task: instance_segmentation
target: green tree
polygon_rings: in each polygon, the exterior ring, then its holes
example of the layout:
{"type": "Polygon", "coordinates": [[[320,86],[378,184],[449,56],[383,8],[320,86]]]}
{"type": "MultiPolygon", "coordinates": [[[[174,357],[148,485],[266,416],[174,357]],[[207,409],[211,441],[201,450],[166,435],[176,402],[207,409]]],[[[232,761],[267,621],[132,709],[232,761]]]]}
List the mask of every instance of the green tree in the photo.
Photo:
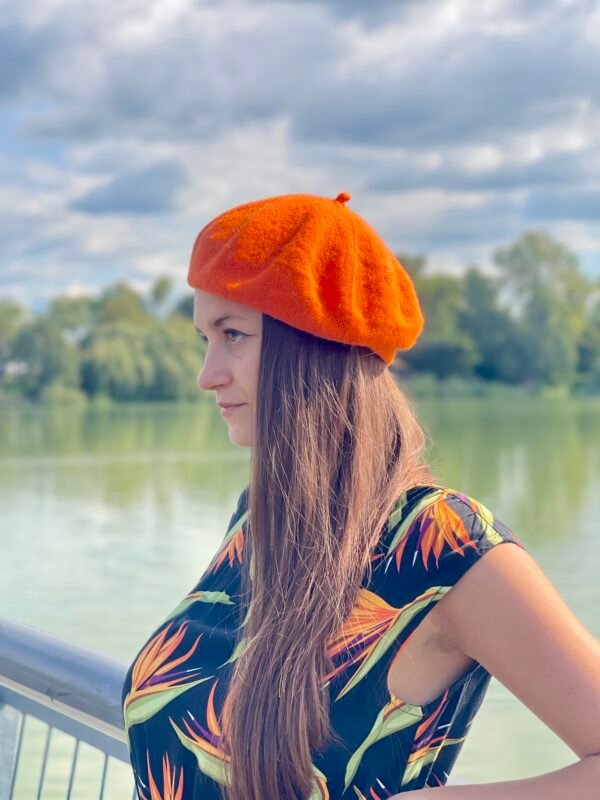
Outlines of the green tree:
{"type": "Polygon", "coordinates": [[[173,283],[170,277],[166,276],[160,276],[153,284],[149,292],[149,296],[148,305],[150,312],[157,316],[161,316],[163,311],[172,291],[173,283]]]}
{"type": "Polygon", "coordinates": [[[94,320],[97,325],[125,322],[135,325],[141,325],[152,322],[152,318],[146,310],[143,298],[125,282],[121,281],[112,285],[105,290],[97,300],[94,307],[94,320]]]}
{"type": "Polygon", "coordinates": [[[530,373],[537,382],[556,386],[570,384],[574,380],[578,357],[578,343],[585,327],[586,313],[586,300],[590,290],[590,283],[580,271],[577,256],[567,247],[543,232],[527,232],[511,247],[497,249],[494,254],[494,260],[500,271],[506,300],[515,319],[519,320],[527,337],[531,360],[530,373]]]}
{"type": "Polygon", "coordinates": [[[200,364],[202,348],[190,320],[175,315],[154,329],[147,335],[146,348],[153,360],[155,367],[155,377],[150,399],[163,400],[196,400],[199,396],[196,379],[200,364]]]}
{"type": "Polygon", "coordinates": [[[534,376],[542,383],[552,386],[569,385],[574,381],[577,362],[577,340],[567,328],[567,312],[563,304],[554,297],[549,290],[541,288],[534,294],[527,305],[525,324],[531,335],[530,337],[534,353],[534,376]]]}
{"type": "Polygon", "coordinates": [[[193,320],[194,300],[193,293],[180,298],[176,304],[172,312],[172,316],[176,315],[181,316],[189,320],[193,320]]]}
{"type": "Polygon", "coordinates": [[[441,379],[445,379],[452,376],[468,377],[472,374],[473,366],[476,360],[476,354],[473,343],[466,337],[457,333],[439,339],[430,337],[418,341],[412,350],[402,354],[404,360],[417,370],[431,372],[441,379]]]}
{"type": "Polygon", "coordinates": [[[413,348],[402,353],[402,359],[416,370],[433,372],[439,378],[444,379],[454,375],[466,377],[472,374],[473,367],[477,360],[476,350],[469,336],[460,330],[458,318],[463,290],[463,282],[461,278],[442,274],[422,275],[422,264],[418,269],[415,285],[425,320],[424,330],[413,348]]]}
{"type": "Polygon", "coordinates": [[[422,255],[400,254],[395,255],[408,273],[415,284],[423,277],[426,266],[426,258],[422,255]]]}
{"type": "Polygon", "coordinates": [[[458,327],[471,339],[477,354],[477,359],[474,365],[474,373],[485,380],[498,380],[511,383],[520,383],[530,376],[530,355],[526,333],[520,324],[511,317],[507,310],[500,308],[498,304],[499,282],[498,278],[484,274],[475,267],[470,267],[465,274],[461,306],[457,313],[458,327]]]}
{"type": "Polygon", "coordinates": [[[0,376],[4,371],[6,363],[10,360],[12,351],[13,343],[19,329],[26,322],[26,309],[15,301],[7,300],[0,300],[0,376]]]}
{"type": "Polygon", "coordinates": [[[152,401],[196,400],[199,394],[195,381],[201,355],[198,340],[190,321],[175,316],[164,322],[155,320],[150,324],[138,326],[128,322],[123,322],[100,326],[85,341],[81,369],[81,385],[89,395],[105,394],[116,400],[123,401],[141,400],[152,401]]]}
{"type": "Polygon", "coordinates": [[[67,387],[77,388],[79,384],[79,354],[77,348],[66,341],[56,323],[45,318],[39,318],[22,326],[19,330],[12,349],[12,356],[17,360],[24,362],[26,371],[14,381],[29,398],[38,399],[46,387],[54,383],[67,387]]]}
{"type": "Polygon", "coordinates": [[[79,343],[89,332],[93,324],[94,318],[94,299],[90,297],[74,297],[58,296],[51,301],[47,314],[47,318],[54,323],[63,333],[70,342],[79,343]]]}
{"type": "Polygon", "coordinates": [[[600,369],[600,299],[595,299],[592,303],[586,319],[586,323],[578,344],[578,352],[577,371],[583,373],[591,373],[600,369]]]}
{"type": "Polygon", "coordinates": [[[118,321],[111,324],[103,324],[92,331],[83,344],[81,368],[81,386],[88,395],[106,394],[116,400],[127,401],[147,399],[155,379],[155,366],[152,358],[145,350],[145,326],[140,326],[128,321],[118,321]]]}

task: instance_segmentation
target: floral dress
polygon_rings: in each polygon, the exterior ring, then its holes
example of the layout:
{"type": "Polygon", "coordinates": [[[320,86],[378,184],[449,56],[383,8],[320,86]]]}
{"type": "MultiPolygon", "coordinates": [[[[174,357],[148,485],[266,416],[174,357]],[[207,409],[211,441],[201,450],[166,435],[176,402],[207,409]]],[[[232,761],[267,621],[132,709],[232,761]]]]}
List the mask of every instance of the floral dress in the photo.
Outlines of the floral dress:
{"type": "MultiPolygon", "coordinates": [[[[353,609],[339,632],[327,642],[334,667],[323,686],[329,690],[332,727],[343,740],[313,755],[314,781],[310,800],[381,800],[399,792],[445,784],[488,686],[491,674],[478,662],[437,697],[421,706],[405,702],[387,689],[387,678],[393,659],[412,632],[469,568],[492,548],[507,541],[523,547],[515,534],[481,503],[457,491],[439,485],[418,484],[399,496],[372,552],[373,569],[370,580],[365,576],[353,609]]],[[[202,577],[144,644],[128,670],[122,692],[124,722],[139,800],[218,800],[218,783],[226,781],[218,715],[225,699],[246,611],[241,602],[240,569],[244,563],[248,486],[242,492],[222,543],[202,577]]]]}

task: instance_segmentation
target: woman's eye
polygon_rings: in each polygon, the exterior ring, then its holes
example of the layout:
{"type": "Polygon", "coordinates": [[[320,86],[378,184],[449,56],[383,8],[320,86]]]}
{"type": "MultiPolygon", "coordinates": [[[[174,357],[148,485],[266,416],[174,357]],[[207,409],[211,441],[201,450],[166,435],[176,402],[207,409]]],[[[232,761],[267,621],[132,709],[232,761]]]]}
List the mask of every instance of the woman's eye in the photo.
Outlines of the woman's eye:
{"type": "Polygon", "coordinates": [[[244,336],[244,334],[234,329],[225,329],[224,332],[226,334],[233,334],[242,337],[244,336]]]}
{"type": "MultiPolygon", "coordinates": [[[[234,329],[225,329],[223,332],[225,335],[232,334],[235,336],[245,337],[245,334],[244,334],[234,329]]],[[[208,338],[204,335],[199,333],[199,337],[206,345],[208,342],[208,338]]],[[[236,343],[240,340],[236,340],[236,341],[231,343],[236,343]]]]}

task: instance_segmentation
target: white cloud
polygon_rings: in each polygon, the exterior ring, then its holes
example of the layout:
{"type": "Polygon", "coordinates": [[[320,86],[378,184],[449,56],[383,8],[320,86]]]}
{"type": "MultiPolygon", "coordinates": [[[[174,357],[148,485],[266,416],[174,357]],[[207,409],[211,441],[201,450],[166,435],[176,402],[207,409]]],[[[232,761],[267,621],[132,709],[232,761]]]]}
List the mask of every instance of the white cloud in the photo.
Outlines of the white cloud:
{"type": "Polygon", "coordinates": [[[494,246],[514,238],[534,222],[590,258],[600,251],[600,233],[592,218],[600,183],[600,64],[597,57],[599,11],[588,4],[556,0],[541,4],[528,0],[378,2],[377,14],[360,0],[292,2],[160,0],[76,3],[71,0],[37,0],[27,4],[7,4],[0,26],[0,44],[9,43],[15,55],[0,84],[5,101],[0,113],[2,153],[0,292],[43,302],[56,292],[95,289],[119,277],[144,284],[165,271],[184,289],[187,263],[195,234],[212,216],[237,203],[281,193],[306,192],[334,197],[344,189],[352,194],[351,206],[368,220],[396,250],[424,252],[439,267],[453,272],[474,261],[485,265],[494,246]]]}

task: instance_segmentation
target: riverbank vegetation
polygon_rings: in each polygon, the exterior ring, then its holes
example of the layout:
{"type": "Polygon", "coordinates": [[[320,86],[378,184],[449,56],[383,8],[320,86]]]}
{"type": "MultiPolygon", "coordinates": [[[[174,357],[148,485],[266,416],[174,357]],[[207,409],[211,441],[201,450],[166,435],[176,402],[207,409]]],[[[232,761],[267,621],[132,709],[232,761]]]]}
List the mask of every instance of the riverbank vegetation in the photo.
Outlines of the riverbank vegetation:
{"type": "MultiPolygon", "coordinates": [[[[479,395],[541,392],[549,395],[600,394],[600,282],[584,275],[575,254],[564,245],[543,232],[528,232],[512,245],[495,250],[493,273],[470,265],[460,276],[437,272],[422,256],[397,255],[414,280],[427,325],[413,349],[398,353],[391,370],[414,394],[479,395]]],[[[44,314],[33,314],[15,301],[0,300],[0,398],[4,400],[100,405],[128,401],[199,401],[203,395],[195,384],[205,346],[195,333],[192,321],[192,292],[175,298],[171,279],[160,276],[145,297],[123,281],[113,284],[97,296],[55,297],[44,314]]]]}

